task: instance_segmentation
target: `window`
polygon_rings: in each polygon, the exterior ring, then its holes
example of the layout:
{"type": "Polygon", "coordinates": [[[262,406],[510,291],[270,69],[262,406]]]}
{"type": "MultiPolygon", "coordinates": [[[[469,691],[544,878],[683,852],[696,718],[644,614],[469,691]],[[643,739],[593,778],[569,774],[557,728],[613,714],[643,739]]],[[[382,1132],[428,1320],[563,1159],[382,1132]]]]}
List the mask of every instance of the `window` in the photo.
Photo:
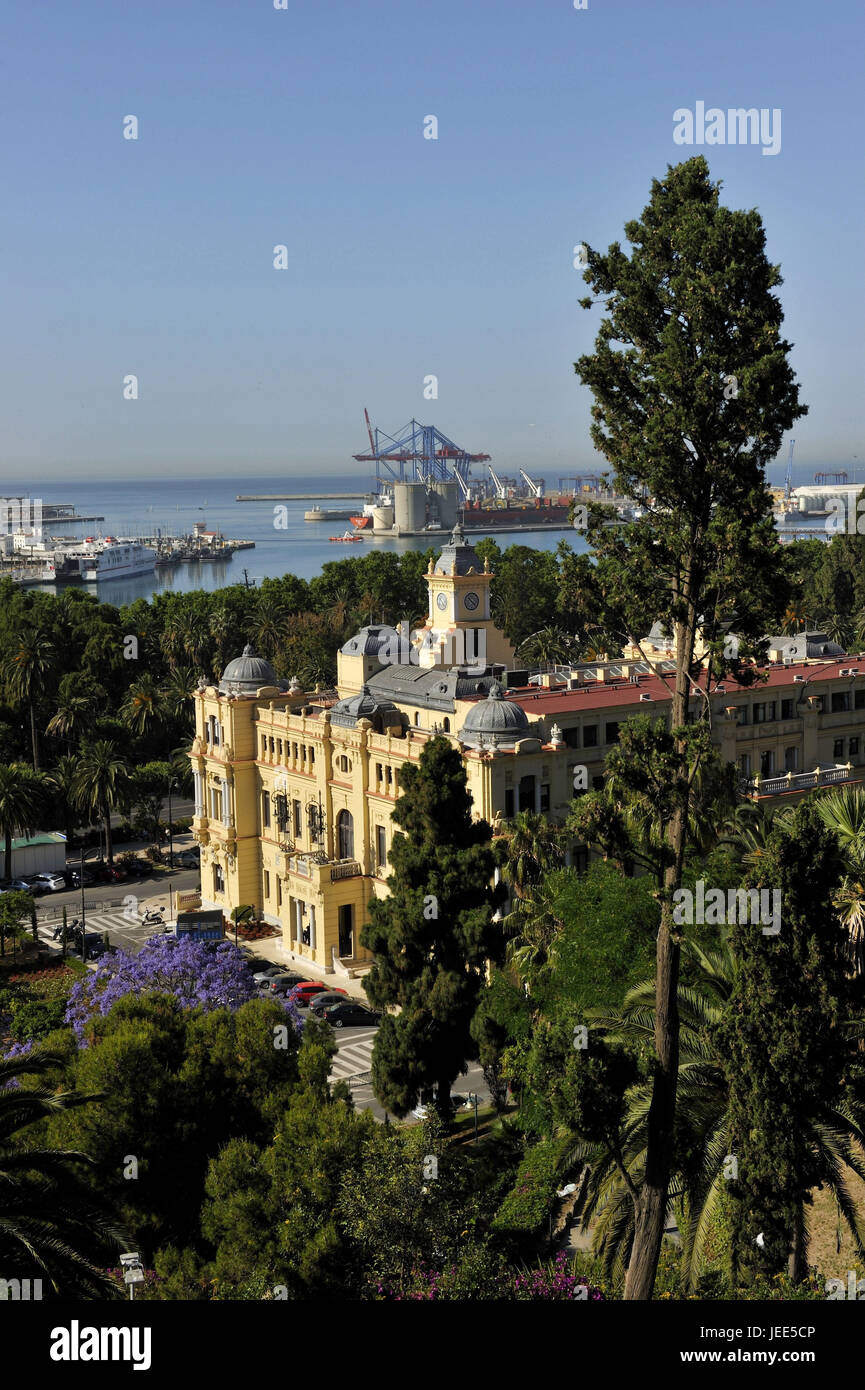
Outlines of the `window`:
{"type": "Polygon", "coordinates": [[[588,725],[583,727],[583,747],[594,747],[598,746],[598,725],[588,725]]]}
{"type": "Polygon", "coordinates": [[[413,722],[415,727],[419,726],[419,715],[416,710],[413,717],[413,722]]]}
{"type": "Polygon", "coordinates": [[[785,749],[785,772],[794,773],[799,770],[799,750],[798,746],[792,746],[785,749]]]}
{"type": "Polygon", "coordinates": [[[848,745],[848,752],[849,756],[859,755],[859,746],[860,740],[858,736],[850,738],[848,745]]]}
{"type": "Polygon", "coordinates": [[[353,859],[354,851],[353,817],[347,810],[343,810],[338,813],[336,824],[338,845],[338,855],[340,859],[353,859]]]}
{"type": "Polygon", "coordinates": [[[737,725],[742,726],[747,725],[749,721],[748,716],[749,710],[747,705],[740,705],[738,709],[737,725]]]}
{"type": "Polygon", "coordinates": [[[269,794],[266,790],[261,793],[261,816],[263,829],[268,829],[271,823],[270,808],[270,799],[269,794]]]}
{"type": "Polygon", "coordinates": [[[283,739],[277,739],[277,755],[280,762],[283,760],[283,739]]]}
{"type": "Polygon", "coordinates": [[[865,688],[857,688],[854,692],[854,707],[856,710],[865,708],[865,688]]]}
{"type": "Polygon", "coordinates": [[[338,759],[338,767],[341,772],[345,774],[350,773],[352,765],[347,756],[341,755],[338,759]]]}
{"type": "Polygon", "coordinates": [[[278,909],[282,906],[282,882],[277,874],[276,881],[276,903],[278,909]]]}
{"type": "Polygon", "coordinates": [[[505,819],[512,819],[514,815],[514,790],[511,788],[505,790],[505,796],[504,815],[505,819]]]}
{"type": "Polygon", "coordinates": [[[377,784],[383,781],[383,766],[379,761],[376,765],[376,782],[377,784]]]}
{"type": "Polygon", "coordinates": [[[549,784],[542,784],[540,791],[540,813],[548,813],[550,808],[550,788],[549,784]]]}
{"type": "Polygon", "coordinates": [[[269,739],[270,753],[272,758],[275,754],[275,739],[272,735],[269,739]]]}
{"type": "Polygon", "coordinates": [[[574,749],[579,748],[579,729],[576,727],[563,730],[563,736],[566,747],[574,749]]]}
{"type": "Polygon", "coordinates": [[[754,703],[753,710],[753,723],[756,725],[765,722],[765,718],[766,706],[764,702],[754,703]]]}
{"type": "Polygon", "coordinates": [[[842,758],[844,749],[843,739],[836,739],[833,743],[833,756],[836,760],[842,758]]]}
{"type": "Polygon", "coordinates": [[[850,695],[848,691],[842,692],[833,692],[831,695],[831,712],[834,713],[850,711],[850,695]]]}
{"type": "Polygon", "coordinates": [[[309,746],[309,754],[308,761],[311,769],[314,764],[315,758],[315,751],[313,746],[309,746]]]}
{"type": "Polygon", "coordinates": [[[215,894],[223,893],[225,888],[223,871],[220,865],[213,865],[213,890],[215,894]]]}
{"type": "Polygon", "coordinates": [[[783,699],[781,702],[781,720],[788,720],[795,717],[794,703],[793,699],[783,699]]]}
{"type": "Polygon", "coordinates": [[[577,873],[585,873],[588,867],[588,858],[589,860],[588,850],[584,847],[579,847],[574,849],[572,858],[573,862],[573,867],[577,873]]]}
{"type": "Polygon", "coordinates": [[[266,899],[270,899],[270,873],[266,869],[263,874],[264,888],[264,896],[266,899]]]}
{"type": "Polygon", "coordinates": [[[740,774],[744,777],[750,777],[751,769],[751,759],[749,754],[745,753],[739,756],[739,766],[740,774]]]}
{"type": "Polygon", "coordinates": [[[450,732],[450,721],[448,717],[443,718],[443,728],[444,732],[450,732]]]}
{"type": "Polygon", "coordinates": [[[261,745],[261,755],[262,759],[266,759],[267,755],[267,738],[264,736],[262,736],[261,745]]]}
{"type": "Polygon", "coordinates": [[[527,775],[520,778],[519,789],[519,807],[520,811],[535,811],[535,784],[536,780],[533,775],[527,775]]]}
{"type": "Polygon", "coordinates": [[[386,769],[386,782],[388,786],[391,786],[393,779],[393,770],[389,765],[386,769]]]}
{"type": "Polygon", "coordinates": [[[299,841],[302,837],[302,806],[300,800],[296,799],[292,802],[293,810],[293,831],[295,840],[299,841]]]}
{"type": "Polygon", "coordinates": [[[338,912],[338,950],[340,958],[351,958],[353,954],[353,905],[340,905],[338,912]]]}
{"type": "Polygon", "coordinates": [[[298,759],[298,745],[295,741],[292,745],[293,751],[293,757],[296,762],[298,759]]]}
{"type": "Polygon", "coordinates": [[[375,829],[376,861],[377,869],[380,875],[386,869],[387,861],[386,828],[381,825],[377,825],[375,829]]]}
{"type": "Polygon", "coordinates": [[[774,772],[774,752],[771,750],[765,750],[760,753],[761,767],[761,776],[771,776],[774,772]]]}
{"type": "Polygon", "coordinates": [[[605,740],[606,744],[614,744],[618,742],[619,730],[619,722],[607,722],[605,732],[605,740]]]}
{"type": "Polygon", "coordinates": [[[776,718],[776,701],[771,701],[766,703],[766,718],[767,722],[773,722],[776,718]]]}

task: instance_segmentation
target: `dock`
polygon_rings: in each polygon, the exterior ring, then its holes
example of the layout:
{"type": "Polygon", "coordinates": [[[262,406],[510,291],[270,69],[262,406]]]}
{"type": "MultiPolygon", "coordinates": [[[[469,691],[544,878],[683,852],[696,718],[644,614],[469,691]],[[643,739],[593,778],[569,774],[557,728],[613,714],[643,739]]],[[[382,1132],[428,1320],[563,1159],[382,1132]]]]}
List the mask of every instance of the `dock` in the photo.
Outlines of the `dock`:
{"type": "Polygon", "coordinates": [[[358,490],[357,492],[343,492],[333,493],[319,492],[296,494],[236,495],[236,502],[269,502],[292,501],[351,500],[360,503],[368,499],[368,495],[358,490]]]}

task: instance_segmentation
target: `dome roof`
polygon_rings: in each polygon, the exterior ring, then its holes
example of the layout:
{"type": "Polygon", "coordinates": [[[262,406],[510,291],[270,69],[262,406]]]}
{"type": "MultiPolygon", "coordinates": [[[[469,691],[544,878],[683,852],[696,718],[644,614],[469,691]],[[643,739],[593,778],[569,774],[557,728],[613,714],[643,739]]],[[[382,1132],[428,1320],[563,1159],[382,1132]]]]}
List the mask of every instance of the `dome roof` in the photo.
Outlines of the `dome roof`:
{"type": "Polygon", "coordinates": [[[396,707],[392,701],[379,699],[365,683],[358,693],[338,702],[331,710],[331,725],[343,727],[354,727],[359,719],[367,719],[376,724],[376,715],[380,724],[382,714],[396,712],[396,707]]]}
{"type": "Polygon", "coordinates": [[[398,652],[407,656],[411,649],[410,644],[398,630],[389,625],[368,625],[346,641],[340,649],[343,655],[367,655],[378,656],[382,648],[387,645],[390,660],[398,652]]]}
{"type": "Polygon", "coordinates": [[[461,528],[457,525],[454,529],[449,542],[444,546],[434,569],[435,573],[449,575],[454,572],[459,575],[466,575],[471,571],[482,573],[484,568],[471,543],[466,540],[461,528]]]}
{"type": "Polygon", "coordinates": [[[463,744],[473,747],[485,746],[490,747],[513,744],[517,738],[525,733],[529,724],[528,718],[521,706],[506,698],[501,684],[497,681],[492,681],[486,700],[478,701],[469,712],[458,736],[463,744]]]}
{"type": "Polygon", "coordinates": [[[279,681],[272,666],[265,658],[256,656],[251,645],[247,644],[244,648],[242,655],[229,662],[224,671],[218,688],[221,694],[254,695],[261,687],[274,686],[284,689],[284,682],[279,681]]]}

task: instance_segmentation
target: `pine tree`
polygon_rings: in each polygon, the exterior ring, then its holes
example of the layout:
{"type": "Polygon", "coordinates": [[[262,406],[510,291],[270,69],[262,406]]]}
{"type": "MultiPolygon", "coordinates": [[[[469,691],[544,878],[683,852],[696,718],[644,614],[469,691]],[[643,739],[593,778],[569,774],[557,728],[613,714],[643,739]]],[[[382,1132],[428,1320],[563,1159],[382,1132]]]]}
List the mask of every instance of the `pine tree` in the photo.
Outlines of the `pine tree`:
{"type": "Polygon", "coordinates": [[[442,1118],[449,1118],[451,1084],[478,1051],[469,1029],[486,985],[486,966],[503,960],[504,939],[493,915],[505,892],[493,883],[495,860],[488,822],[473,820],[465,773],[459,753],[444,738],[434,738],[424,746],[418,765],[402,764],[402,792],[392,816],[404,833],[396,833],[390,853],[389,897],[371,901],[369,922],[363,929],[362,942],[376,957],[364,985],[375,1008],[399,1007],[399,1014],[386,1013],[377,1035],[372,1062],[373,1085],[380,1102],[397,1116],[405,1116],[422,1093],[430,1093],[442,1118]]]}
{"type": "MultiPolygon", "coordinates": [[[[648,1126],[647,1158],[625,1298],[651,1299],[665,1221],[673,1153],[679,1058],[678,989],[681,939],[672,920],[672,895],[680,886],[689,841],[688,796],[699,769],[685,726],[710,717],[709,700],[692,701],[702,671],[695,649],[699,629],[708,651],[707,685],[751,650],[785,599],[779,543],[772,524],[765,472],[792,423],[805,413],[788,357],[791,346],[781,335],[780,272],[765,256],[765,234],[758,212],[724,209],[705,160],[701,155],[669,169],[664,179],[655,181],[643,217],[625,224],[631,255],[614,242],[605,255],[587,247],[585,281],[605,307],[593,351],[574,365],[593,395],[591,440],[612,466],[617,493],[647,500],[644,517],[621,529],[589,525],[598,563],[591,587],[602,594],[604,622],[623,643],[659,619],[675,639],[675,668],[668,679],[676,763],[671,772],[673,809],[664,831],[668,852],[657,946],[655,1050],[657,1058],[648,1126]],[[732,625],[743,646],[728,648],[726,636],[732,625]]],[[[574,607],[566,586],[558,596],[564,612],[574,607]]]]}
{"type": "Polygon", "coordinates": [[[730,1187],[733,1198],[733,1273],[770,1275],[782,1272],[789,1258],[791,1276],[798,1281],[806,1272],[805,1211],[820,1174],[814,1134],[840,1097],[846,1065],[855,1055],[855,1042],[846,1026],[849,985],[845,965],[845,934],[831,903],[840,875],[836,843],[812,801],[801,803],[791,821],[774,830],[758,869],[753,869],[746,880],[749,887],[780,891],[780,930],[774,935],[755,924],[738,922],[732,929],[732,941],[740,963],[719,1033],[720,1054],[727,1059],[730,1123],[738,1172],[730,1187]]]}

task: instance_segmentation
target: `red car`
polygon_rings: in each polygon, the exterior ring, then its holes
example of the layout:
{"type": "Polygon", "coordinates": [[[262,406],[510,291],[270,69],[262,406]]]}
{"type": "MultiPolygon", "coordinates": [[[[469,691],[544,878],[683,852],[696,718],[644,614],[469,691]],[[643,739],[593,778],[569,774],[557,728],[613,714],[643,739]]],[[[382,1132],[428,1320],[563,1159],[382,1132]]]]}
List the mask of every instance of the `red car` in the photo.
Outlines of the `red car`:
{"type": "MultiPolygon", "coordinates": [[[[308,980],[300,983],[293,989],[289,997],[296,1003],[300,1005],[308,1005],[316,995],[329,990],[329,987],[319,982],[308,980]]],[[[340,990],[330,990],[329,992],[345,995],[345,991],[340,990]]]]}

